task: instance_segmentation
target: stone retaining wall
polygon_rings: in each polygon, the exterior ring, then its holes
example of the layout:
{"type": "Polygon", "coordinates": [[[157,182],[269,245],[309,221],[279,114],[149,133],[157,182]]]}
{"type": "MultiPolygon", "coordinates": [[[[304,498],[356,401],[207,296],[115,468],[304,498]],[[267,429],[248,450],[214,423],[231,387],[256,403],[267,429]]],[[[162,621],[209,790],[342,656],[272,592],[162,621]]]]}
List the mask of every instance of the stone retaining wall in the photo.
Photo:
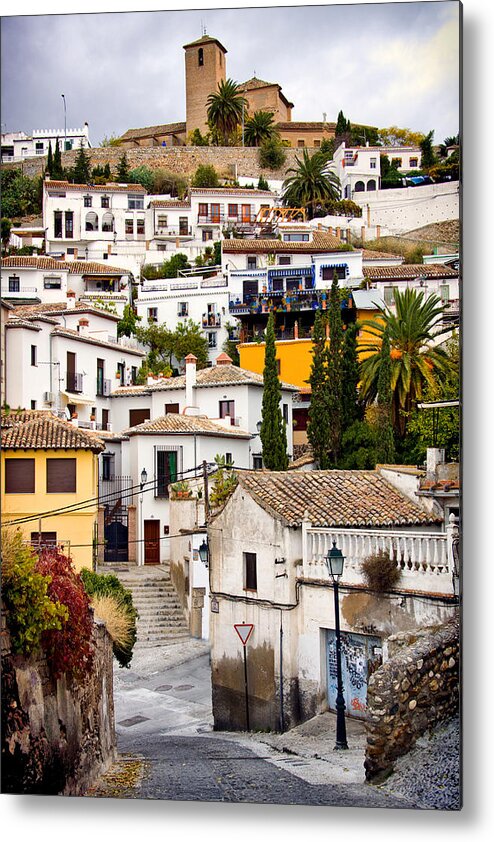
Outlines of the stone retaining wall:
{"type": "Polygon", "coordinates": [[[420,736],[440,722],[456,714],[459,706],[459,686],[460,672],[459,649],[459,624],[457,618],[444,625],[415,633],[407,632],[388,638],[388,653],[391,657],[370,677],[367,696],[368,718],[366,723],[367,741],[365,767],[367,781],[380,778],[392,770],[394,760],[409,751],[420,736]]]}
{"type": "Polygon", "coordinates": [[[83,795],[99,774],[105,771],[115,759],[116,753],[113,695],[113,661],[112,644],[104,624],[96,623],[93,629],[95,652],[92,673],[79,685],[63,676],[57,681],[52,679],[45,657],[27,659],[11,653],[9,636],[5,620],[5,614],[2,610],[2,793],[83,795]]]}
{"type": "MultiPolygon", "coordinates": [[[[224,147],[140,147],[124,150],[119,147],[101,147],[88,150],[92,167],[109,165],[113,173],[116,169],[119,161],[125,150],[130,170],[144,164],[152,170],[161,169],[189,178],[193,175],[199,165],[213,165],[221,177],[232,178],[236,175],[252,178],[256,187],[261,173],[265,178],[284,179],[288,168],[295,166],[295,157],[300,150],[286,148],[286,163],[280,170],[261,169],[258,162],[258,148],[224,147]]],[[[24,175],[40,175],[46,164],[46,157],[34,157],[21,162],[24,175]]],[[[68,169],[74,165],[77,151],[62,153],[62,165],[68,169]]],[[[3,169],[19,168],[21,163],[2,164],[3,169]]]]}

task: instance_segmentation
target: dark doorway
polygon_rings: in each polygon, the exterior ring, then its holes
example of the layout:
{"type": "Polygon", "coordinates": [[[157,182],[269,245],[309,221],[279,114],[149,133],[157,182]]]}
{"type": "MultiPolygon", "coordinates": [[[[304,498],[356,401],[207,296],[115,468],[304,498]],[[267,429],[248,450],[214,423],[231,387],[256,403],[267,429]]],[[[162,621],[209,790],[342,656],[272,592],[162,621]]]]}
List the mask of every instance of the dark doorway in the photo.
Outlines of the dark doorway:
{"type": "Polygon", "coordinates": [[[159,544],[160,520],[144,520],[144,564],[160,564],[160,548],[159,544]]]}

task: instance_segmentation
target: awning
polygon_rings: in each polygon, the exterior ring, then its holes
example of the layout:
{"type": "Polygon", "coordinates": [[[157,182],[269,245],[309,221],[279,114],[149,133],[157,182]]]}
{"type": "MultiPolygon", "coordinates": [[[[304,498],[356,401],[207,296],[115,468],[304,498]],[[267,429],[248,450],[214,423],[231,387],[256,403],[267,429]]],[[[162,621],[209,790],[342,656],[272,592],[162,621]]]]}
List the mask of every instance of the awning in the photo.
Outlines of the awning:
{"type": "Polygon", "coordinates": [[[76,394],[61,390],[60,394],[67,398],[68,403],[83,405],[94,405],[94,399],[93,399],[81,394],[76,394]]]}
{"type": "Polygon", "coordinates": [[[282,269],[278,269],[268,270],[268,278],[277,277],[287,277],[291,276],[300,277],[312,276],[312,267],[287,267],[282,269]]]}

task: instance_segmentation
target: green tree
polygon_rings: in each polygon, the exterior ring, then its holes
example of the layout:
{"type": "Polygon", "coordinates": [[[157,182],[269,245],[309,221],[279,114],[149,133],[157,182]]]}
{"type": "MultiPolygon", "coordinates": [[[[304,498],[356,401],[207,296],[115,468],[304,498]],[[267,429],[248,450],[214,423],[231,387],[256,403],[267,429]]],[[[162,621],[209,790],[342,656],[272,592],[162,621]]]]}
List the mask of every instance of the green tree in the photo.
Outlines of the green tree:
{"type": "Polygon", "coordinates": [[[121,143],[121,139],[113,133],[109,136],[105,136],[101,142],[100,146],[104,148],[111,147],[118,147],[121,143]]]}
{"type": "Polygon", "coordinates": [[[42,208],[39,187],[43,180],[39,177],[32,178],[23,174],[20,168],[9,170],[0,170],[0,176],[1,194],[2,216],[11,220],[20,218],[27,215],[41,213],[42,208]]]}
{"type": "Polygon", "coordinates": [[[141,319],[136,313],[129,303],[124,308],[122,317],[121,318],[117,325],[117,337],[125,336],[129,337],[136,334],[137,324],[141,319]]]}
{"type": "Polygon", "coordinates": [[[285,148],[278,137],[274,136],[269,139],[262,142],[259,148],[259,165],[263,168],[273,170],[278,170],[282,168],[286,161],[286,155],[285,148]]]}
{"type": "Polygon", "coordinates": [[[136,326],[136,337],[143,344],[149,347],[147,362],[151,373],[159,373],[165,368],[173,368],[174,359],[179,365],[190,352],[198,358],[197,367],[202,368],[206,366],[208,359],[208,344],[200,326],[190,319],[178,325],[175,331],[171,330],[164,324],[149,323],[146,327],[136,326]]]}
{"type": "Polygon", "coordinates": [[[268,470],[283,471],[287,469],[288,464],[286,430],[280,405],[281,397],[281,386],[277,372],[274,320],[273,312],[269,314],[265,338],[265,359],[263,377],[263,391],[260,435],[263,451],[263,463],[268,470]]]}
{"type": "Polygon", "coordinates": [[[326,352],[328,385],[327,390],[327,399],[329,434],[329,440],[332,463],[336,464],[340,453],[342,429],[342,401],[343,387],[342,372],[343,330],[341,314],[341,299],[337,274],[335,270],[330,293],[328,313],[329,335],[329,347],[326,352]]]}
{"type": "Polygon", "coordinates": [[[48,153],[46,170],[49,176],[52,177],[53,171],[53,153],[51,143],[51,141],[49,141],[48,153]]]}
{"type": "Polygon", "coordinates": [[[433,140],[434,132],[432,129],[423,139],[420,143],[421,155],[421,165],[422,169],[426,170],[433,166],[436,163],[436,159],[433,148],[433,140]]]}
{"type": "Polygon", "coordinates": [[[258,191],[259,190],[269,190],[269,185],[267,181],[263,175],[260,175],[257,186],[258,191]]]}
{"type": "Polygon", "coordinates": [[[217,172],[213,165],[199,165],[194,174],[191,184],[193,187],[200,188],[214,188],[219,187],[219,180],[217,172]]]}
{"type": "Polygon", "coordinates": [[[380,309],[380,316],[371,320],[365,320],[360,324],[369,337],[360,344],[360,352],[363,358],[361,364],[361,395],[368,402],[373,402],[377,396],[379,375],[382,358],[380,353],[384,331],[388,328],[391,362],[391,386],[393,397],[393,427],[397,435],[405,434],[408,415],[423,396],[424,387],[428,384],[431,388],[446,373],[448,366],[447,356],[444,350],[435,343],[439,336],[444,335],[447,329],[439,326],[446,307],[435,294],[425,299],[424,292],[408,288],[403,292],[395,291],[395,312],[387,305],[380,309]]]}
{"type": "Polygon", "coordinates": [[[238,84],[231,79],[226,79],[219,82],[217,91],[209,95],[207,99],[207,116],[209,124],[214,128],[220,145],[227,146],[231,144],[232,136],[237,130],[242,118],[242,111],[247,109],[248,103],[241,93],[238,84]]]}
{"type": "Polygon", "coordinates": [[[283,186],[283,202],[286,207],[303,207],[307,209],[309,218],[313,218],[317,205],[330,201],[340,199],[340,180],[334,173],[328,171],[326,158],[317,152],[310,156],[307,149],[303,149],[303,158],[296,157],[296,166],[288,170],[289,175],[285,180],[283,186]]]}
{"type": "Polygon", "coordinates": [[[129,179],[130,169],[128,162],[127,155],[125,151],[119,160],[117,167],[117,183],[128,183],[129,179]]]}
{"type": "Polygon", "coordinates": [[[377,420],[376,458],[378,463],[387,464],[393,464],[395,456],[394,440],[392,419],[391,361],[389,335],[389,331],[386,327],[383,332],[380,353],[380,360],[377,389],[377,407],[378,411],[377,420]]]}
{"type": "Polygon", "coordinates": [[[244,127],[244,137],[245,145],[251,147],[259,147],[264,141],[269,140],[274,137],[279,137],[279,133],[276,126],[273,113],[266,111],[256,111],[253,115],[247,118],[244,127]]]}
{"type": "Polygon", "coordinates": [[[182,253],[173,254],[168,261],[164,261],[161,266],[157,267],[150,265],[143,266],[141,273],[142,277],[149,280],[163,278],[173,278],[178,277],[180,271],[186,269],[191,268],[186,255],[182,253]]]}
{"type": "Polygon", "coordinates": [[[1,217],[1,240],[3,249],[6,249],[10,238],[11,227],[11,220],[5,217],[1,217]]]}
{"type": "Polygon", "coordinates": [[[138,167],[131,170],[128,174],[127,182],[134,184],[138,184],[144,187],[149,192],[153,191],[154,179],[154,173],[150,168],[144,165],[138,167]]]}
{"type": "Polygon", "coordinates": [[[74,167],[71,173],[71,180],[77,184],[88,184],[91,178],[90,156],[85,150],[81,142],[81,144],[76,157],[74,167]]]}
{"type": "Polygon", "coordinates": [[[447,157],[447,151],[449,147],[455,146],[459,146],[459,133],[455,136],[449,136],[445,138],[443,142],[439,147],[440,156],[444,158],[447,157]]]}
{"type": "Polygon", "coordinates": [[[342,135],[349,131],[350,131],[350,121],[346,119],[341,109],[338,114],[335,130],[335,135],[338,136],[342,135]]]}
{"type": "Polygon", "coordinates": [[[357,420],[346,430],[342,433],[341,454],[338,463],[339,468],[345,470],[373,470],[376,465],[376,427],[365,420],[357,420]]]}
{"type": "Polygon", "coordinates": [[[323,138],[320,145],[319,149],[319,153],[328,161],[333,159],[335,148],[335,143],[334,139],[327,138],[323,138]]]}
{"type": "Polygon", "coordinates": [[[343,340],[342,369],[342,431],[348,429],[361,415],[361,411],[358,386],[360,377],[357,348],[357,327],[355,323],[350,323],[345,330],[343,340]]]}
{"type": "Polygon", "coordinates": [[[317,310],[315,316],[312,337],[312,359],[310,376],[308,381],[311,387],[311,397],[308,420],[307,433],[316,461],[321,469],[326,469],[330,466],[329,447],[330,434],[329,429],[328,402],[328,391],[326,341],[326,322],[321,311],[317,310]]]}
{"type": "Polygon", "coordinates": [[[111,173],[110,164],[107,162],[104,167],[103,174],[106,179],[109,180],[111,179],[111,173]]]}
{"type": "Polygon", "coordinates": [[[52,178],[55,180],[64,180],[65,176],[65,172],[62,165],[62,159],[60,146],[58,136],[55,143],[55,148],[53,156],[52,173],[52,178]]]}
{"type": "Polygon", "coordinates": [[[380,129],[378,131],[378,140],[380,145],[387,146],[393,146],[397,147],[404,146],[419,146],[424,137],[422,133],[418,132],[414,132],[407,128],[400,128],[396,126],[391,126],[391,127],[380,129]]]}
{"type": "Polygon", "coordinates": [[[202,135],[201,131],[197,128],[189,133],[188,140],[188,144],[192,146],[209,146],[210,141],[210,137],[209,133],[202,135]]]}

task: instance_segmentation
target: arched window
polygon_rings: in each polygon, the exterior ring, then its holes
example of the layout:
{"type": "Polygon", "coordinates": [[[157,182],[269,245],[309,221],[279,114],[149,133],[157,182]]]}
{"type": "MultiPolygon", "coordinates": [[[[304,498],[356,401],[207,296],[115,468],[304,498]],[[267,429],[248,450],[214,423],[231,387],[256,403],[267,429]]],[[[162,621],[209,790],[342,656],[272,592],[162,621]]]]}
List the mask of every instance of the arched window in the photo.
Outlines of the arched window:
{"type": "Polygon", "coordinates": [[[375,191],[376,189],[376,181],[373,179],[372,179],[367,182],[367,191],[375,191]]]}
{"type": "Polygon", "coordinates": [[[114,215],[110,212],[104,212],[102,219],[102,232],[113,232],[114,228],[114,215]]]}
{"type": "Polygon", "coordinates": [[[87,213],[86,217],[85,226],[85,231],[98,231],[98,218],[97,214],[93,211],[87,213]]]}
{"type": "Polygon", "coordinates": [[[357,181],[355,184],[354,191],[357,192],[361,192],[365,191],[365,185],[363,181],[357,181]]]}
{"type": "Polygon", "coordinates": [[[349,199],[350,197],[350,186],[351,185],[347,184],[344,189],[344,197],[345,199],[349,199]]]}
{"type": "Polygon", "coordinates": [[[203,66],[204,63],[204,59],[203,48],[199,48],[198,53],[198,64],[199,66],[203,66]]]}

